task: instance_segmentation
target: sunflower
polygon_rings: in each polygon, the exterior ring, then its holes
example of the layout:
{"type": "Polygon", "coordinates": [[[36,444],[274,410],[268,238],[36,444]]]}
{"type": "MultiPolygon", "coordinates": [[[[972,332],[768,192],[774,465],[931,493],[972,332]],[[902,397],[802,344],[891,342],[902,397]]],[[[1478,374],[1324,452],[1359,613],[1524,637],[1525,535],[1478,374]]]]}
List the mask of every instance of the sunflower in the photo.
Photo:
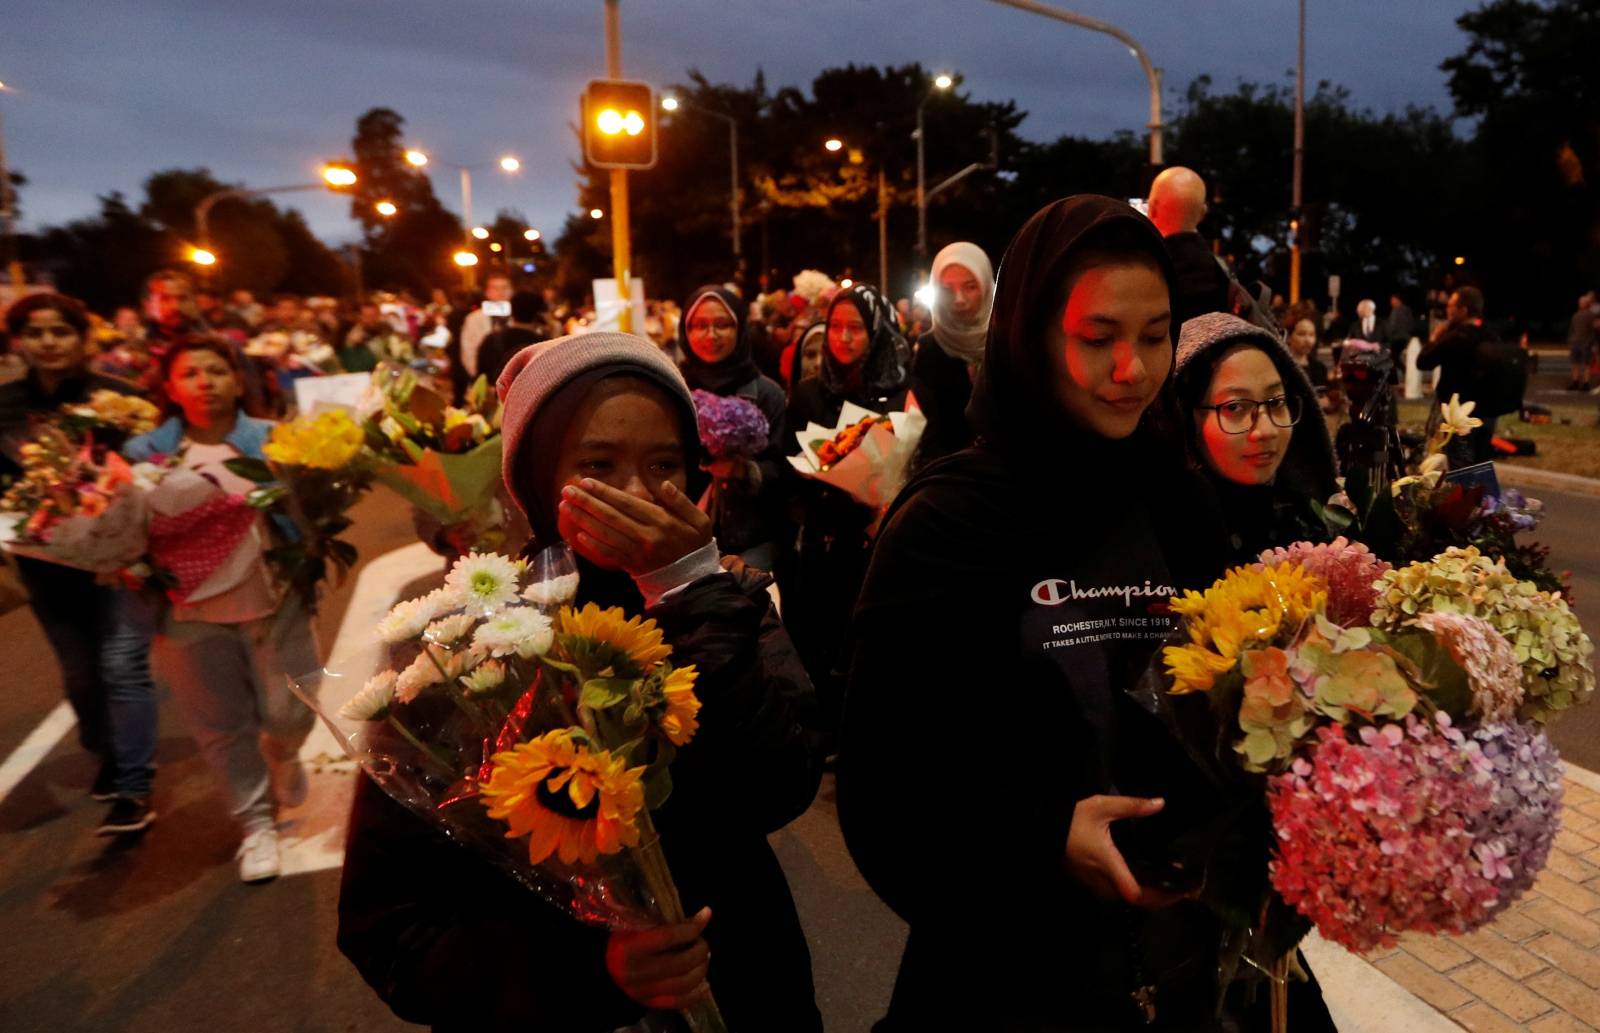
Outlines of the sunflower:
{"type": "Polygon", "coordinates": [[[1327,591],[1326,583],[1301,567],[1287,561],[1275,567],[1240,567],[1233,569],[1203,594],[1191,591],[1172,603],[1172,611],[1183,617],[1190,641],[1184,645],[1166,647],[1163,655],[1169,673],[1174,676],[1173,694],[1210,690],[1216,678],[1233,667],[1243,649],[1271,642],[1281,631],[1294,629],[1326,607],[1327,591]]]}
{"type": "Polygon", "coordinates": [[[642,767],[628,769],[623,760],[575,741],[571,729],[557,729],[494,756],[491,778],[480,788],[489,816],[508,823],[507,838],[528,837],[529,863],[539,864],[554,854],[563,862],[592,864],[598,857],[638,845],[640,833],[636,819],[643,805],[642,767]]]}
{"type": "Polygon", "coordinates": [[[702,705],[693,690],[697,676],[696,667],[692,666],[672,669],[660,683],[666,710],[658,719],[658,727],[673,745],[682,746],[690,740],[698,729],[697,715],[702,705]]]}
{"type": "Polygon", "coordinates": [[[626,658],[640,673],[671,656],[671,647],[664,644],[663,634],[654,621],[636,617],[624,620],[622,608],[617,607],[601,610],[593,603],[586,603],[581,610],[565,607],[560,614],[561,633],[569,639],[587,640],[582,643],[566,643],[568,650],[574,653],[594,651],[594,647],[604,647],[626,658]]]}

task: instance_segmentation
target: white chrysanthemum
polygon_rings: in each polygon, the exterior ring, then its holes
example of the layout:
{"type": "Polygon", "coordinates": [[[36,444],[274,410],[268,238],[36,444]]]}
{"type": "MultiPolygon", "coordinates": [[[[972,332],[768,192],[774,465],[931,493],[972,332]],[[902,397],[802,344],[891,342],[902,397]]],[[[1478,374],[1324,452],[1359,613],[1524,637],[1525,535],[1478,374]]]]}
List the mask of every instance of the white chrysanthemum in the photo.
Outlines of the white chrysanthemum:
{"type": "Polygon", "coordinates": [[[500,687],[506,678],[507,670],[504,662],[497,660],[486,660],[475,669],[460,678],[468,695],[487,693],[500,687]]]}
{"type": "Polygon", "coordinates": [[[559,606],[571,604],[575,599],[579,582],[579,574],[570,573],[530,585],[522,594],[523,599],[537,606],[559,606]]]}
{"type": "Polygon", "coordinates": [[[385,671],[368,680],[364,687],[340,708],[338,716],[346,720],[371,721],[382,719],[394,699],[397,677],[394,671],[385,671]]]}
{"type": "Polygon", "coordinates": [[[398,675],[395,687],[395,695],[401,703],[411,703],[422,690],[430,686],[443,683],[447,678],[455,676],[449,670],[451,665],[448,658],[444,658],[443,670],[440,659],[424,649],[407,668],[398,675]]]}
{"type": "Polygon", "coordinates": [[[520,566],[507,558],[498,554],[473,552],[457,561],[446,578],[446,588],[456,594],[467,613],[483,616],[516,601],[520,566]]]}
{"type": "Polygon", "coordinates": [[[424,633],[425,640],[440,645],[451,645],[465,637],[473,628],[475,621],[473,617],[465,614],[458,614],[436,620],[429,624],[424,633]]]}
{"type": "Polygon", "coordinates": [[[502,610],[480,625],[474,635],[474,646],[484,648],[493,656],[505,656],[514,653],[523,659],[546,653],[554,642],[554,630],[551,620],[537,609],[520,606],[502,610]]]}
{"type": "Polygon", "coordinates": [[[386,617],[378,623],[376,631],[380,639],[389,644],[399,643],[418,637],[435,616],[434,605],[428,596],[406,600],[395,605],[386,617]]]}

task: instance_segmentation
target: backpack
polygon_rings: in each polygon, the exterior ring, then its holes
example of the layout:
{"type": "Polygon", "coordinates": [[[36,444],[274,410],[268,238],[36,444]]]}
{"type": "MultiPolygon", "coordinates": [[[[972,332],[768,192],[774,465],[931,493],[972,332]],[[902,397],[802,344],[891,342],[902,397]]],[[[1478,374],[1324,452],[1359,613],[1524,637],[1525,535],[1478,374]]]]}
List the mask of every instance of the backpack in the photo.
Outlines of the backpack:
{"type": "Polygon", "coordinates": [[[1476,403],[1475,415],[1486,418],[1510,414],[1521,411],[1527,379],[1525,358],[1519,346],[1487,331],[1477,349],[1472,377],[1473,399],[1476,403]]]}

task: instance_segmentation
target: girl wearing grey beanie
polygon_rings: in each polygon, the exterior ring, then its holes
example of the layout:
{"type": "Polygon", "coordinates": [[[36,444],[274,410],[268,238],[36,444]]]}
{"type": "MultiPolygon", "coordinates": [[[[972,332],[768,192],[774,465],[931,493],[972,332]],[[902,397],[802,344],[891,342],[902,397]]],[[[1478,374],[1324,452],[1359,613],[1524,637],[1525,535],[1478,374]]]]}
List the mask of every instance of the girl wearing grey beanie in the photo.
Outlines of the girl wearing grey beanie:
{"type": "Polygon", "coordinates": [[[693,506],[689,478],[699,470],[698,437],[690,393],[675,366],[649,341],[626,334],[597,333],[532,344],[512,357],[501,376],[505,484],[535,531],[531,552],[564,540],[580,566],[577,605],[616,606],[657,621],[677,663],[698,668],[699,730],[672,762],[673,794],[654,815],[689,921],[641,931],[595,929],[559,912],[479,858],[450,844],[363,778],[353,813],[340,906],[339,945],[401,1018],[440,1028],[545,1029],[599,1033],[638,1023],[648,1010],[676,1008],[710,988],[732,1030],[820,1032],[807,945],[785,877],[766,838],[809,808],[820,779],[820,759],[796,717],[810,703],[811,687],[767,595],[769,576],[720,559],[707,517],[693,506]]]}

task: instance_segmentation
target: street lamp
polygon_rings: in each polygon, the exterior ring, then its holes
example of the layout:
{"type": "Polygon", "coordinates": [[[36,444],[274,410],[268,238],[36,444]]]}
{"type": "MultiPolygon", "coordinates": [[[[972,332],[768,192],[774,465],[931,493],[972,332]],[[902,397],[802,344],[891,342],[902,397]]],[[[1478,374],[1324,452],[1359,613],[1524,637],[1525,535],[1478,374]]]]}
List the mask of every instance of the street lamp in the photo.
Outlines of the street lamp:
{"type": "Polygon", "coordinates": [[[603,210],[599,208],[592,208],[589,212],[591,219],[598,220],[602,219],[604,216],[603,210]]]}
{"type": "Polygon", "coordinates": [[[682,102],[670,95],[662,99],[661,104],[664,110],[675,111],[682,107],[690,108],[726,122],[729,130],[731,179],[730,198],[732,254],[736,264],[741,254],[741,222],[738,147],[738,122],[733,116],[686,102],[682,102]]]}
{"type": "MultiPolygon", "coordinates": [[[[878,204],[876,218],[878,226],[879,274],[879,289],[887,290],[886,285],[888,278],[887,235],[887,217],[889,206],[887,182],[883,164],[879,160],[877,171],[877,186],[878,204]]],[[[839,152],[843,147],[843,142],[836,138],[829,138],[823,146],[830,152],[839,152]]],[[[860,164],[862,160],[861,152],[852,148],[849,155],[850,164],[860,164]]]]}
{"type": "MultiPolygon", "coordinates": [[[[5,155],[3,129],[0,127],[0,260],[7,267],[13,287],[20,291],[23,285],[23,275],[20,262],[16,258],[14,229],[15,211],[15,199],[5,155]]],[[[0,93],[13,92],[4,82],[0,82],[0,93]]]]}
{"type": "Polygon", "coordinates": [[[415,167],[421,168],[427,165],[429,160],[428,156],[423,151],[412,149],[405,151],[405,160],[410,164],[415,167]]]}
{"type": "Polygon", "coordinates": [[[274,194],[329,188],[337,190],[347,189],[357,183],[357,174],[351,166],[340,161],[323,164],[321,171],[321,181],[317,182],[262,188],[229,188],[213,192],[201,199],[194,209],[194,219],[199,245],[197,252],[203,252],[212,258],[209,262],[190,256],[198,264],[206,267],[216,263],[216,254],[210,250],[208,219],[211,209],[221,201],[232,198],[242,199],[274,194]]]}
{"type": "Polygon", "coordinates": [[[931,90],[925,90],[916,110],[916,124],[915,137],[917,145],[917,198],[918,222],[916,251],[919,264],[926,261],[927,255],[925,163],[925,143],[924,114],[925,106],[935,91],[947,91],[955,84],[950,74],[939,74],[933,81],[931,90]]]}
{"type": "Polygon", "coordinates": [[[188,260],[199,266],[207,267],[215,265],[217,261],[216,255],[212,251],[197,247],[191,247],[188,253],[188,260]]]}
{"type": "Polygon", "coordinates": [[[517,173],[520,169],[520,161],[516,158],[512,156],[505,156],[500,159],[499,164],[502,170],[508,173],[517,173]]]}
{"type": "Polygon", "coordinates": [[[489,231],[486,227],[478,226],[471,229],[471,235],[475,238],[481,240],[486,240],[490,235],[489,231]]]}
{"type": "Polygon", "coordinates": [[[477,255],[472,252],[463,250],[459,250],[453,254],[453,262],[464,269],[477,265],[479,260],[477,255]]]}
{"type": "Polygon", "coordinates": [[[824,143],[825,149],[830,152],[837,152],[841,150],[843,146],[843,142],[837,138],[829,138],[824,143]]]}
{"type": "Polygon", "coordinates": [[[541,234],[539,230],[530,228],[523,233],[524,239],[529,242],[536,242],[541,238],[541,234]]]}
{"type": "Polygon", "coordinates": [[[503,248],[501,244],[497,242],[494,242],[489,245],[491,251],[497,253],[501,252],[503,248]]]}
{"type": "Polygon", "coordinates": [[[376,203],[375,208],[378,214],[386,218],[392,217],[398,213],[398,207],[391,201],[387,200],[383,200],[376,203]]]}

